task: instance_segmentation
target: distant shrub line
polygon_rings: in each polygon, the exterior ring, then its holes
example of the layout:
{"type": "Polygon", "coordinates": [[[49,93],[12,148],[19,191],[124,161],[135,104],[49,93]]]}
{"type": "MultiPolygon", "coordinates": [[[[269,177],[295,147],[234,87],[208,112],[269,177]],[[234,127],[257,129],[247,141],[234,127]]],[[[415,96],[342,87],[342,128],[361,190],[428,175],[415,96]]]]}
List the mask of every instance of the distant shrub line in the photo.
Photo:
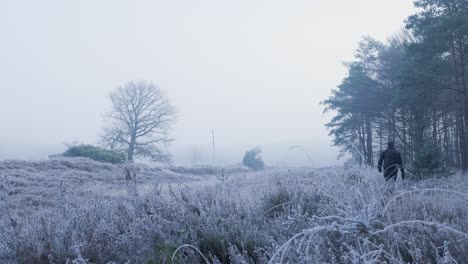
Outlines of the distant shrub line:
{"type": "Polygon", "coordinates": [[[70,146],[63,154],[64,157],[84,157],[89,158],[96,161],[107,162],[115,164],[125,162],[126,159],[124,154],[114,151],[101,148],[96,146],[83,144],[83,145],[70,146]]]}

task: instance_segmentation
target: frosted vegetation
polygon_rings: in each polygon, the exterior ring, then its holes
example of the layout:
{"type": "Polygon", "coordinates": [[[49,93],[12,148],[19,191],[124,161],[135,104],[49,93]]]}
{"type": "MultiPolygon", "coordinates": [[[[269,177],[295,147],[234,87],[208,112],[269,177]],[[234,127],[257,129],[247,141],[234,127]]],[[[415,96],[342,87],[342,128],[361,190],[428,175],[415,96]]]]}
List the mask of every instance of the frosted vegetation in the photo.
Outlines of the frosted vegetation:
{"type": "Polygon", "coordinates": [[[126,180],[121,166],[95,162],[85,159],[58,159],[48,161],[34,162],[0,161],[1,188],[0,205],[0,263],[401,263],[405,262],[426,263],[462,263],[467,260],[468,244],[468,178],[457,175],[442,179],[429,179],[422,181],[385,182],[375,170],[350,168],[306,169],[269,168],[260,172],[250,172],[242,168],[225,168],[221,181],[214,169],[206,167],[186,168],[138,166],[136,182],[126,180]]]}

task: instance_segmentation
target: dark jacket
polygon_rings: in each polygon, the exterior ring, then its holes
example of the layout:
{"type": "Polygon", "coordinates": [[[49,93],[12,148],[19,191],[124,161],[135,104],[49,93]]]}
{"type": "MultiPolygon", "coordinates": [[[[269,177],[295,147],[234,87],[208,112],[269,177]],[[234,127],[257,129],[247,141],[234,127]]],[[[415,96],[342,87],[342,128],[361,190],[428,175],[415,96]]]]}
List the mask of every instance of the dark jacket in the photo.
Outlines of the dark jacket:
{"type": "Polygon", "coordinates": [[[378,165],[379,172],[382,172],[382,168],[383,168],[384,176],[387,181],[391,179],[396,180],[398,169],[400,169],[402,174],[402,179],[406,178],[405,177],[405,174],[403,166],[401,154],[397,150],[393,148],[389,148],[381,153],[379,160],[378,165]]]}

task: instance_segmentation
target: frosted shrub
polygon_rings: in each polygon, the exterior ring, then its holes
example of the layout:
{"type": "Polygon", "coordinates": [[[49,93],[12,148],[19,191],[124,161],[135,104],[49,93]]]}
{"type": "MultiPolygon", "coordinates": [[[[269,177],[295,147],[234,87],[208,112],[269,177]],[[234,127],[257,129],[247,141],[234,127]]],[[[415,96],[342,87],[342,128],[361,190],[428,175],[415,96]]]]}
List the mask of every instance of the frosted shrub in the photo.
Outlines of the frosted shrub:
{"type": "Polygon", "coordinates": [[[98,161],[114,163],[123,163],[126,159],[124,154],[110,150],[100,148],[100,147],[89,145],[78,145],[76,146],[69,146],[67,150],[62,154],[65,157],[82,157],[89,158],[93,160],[98,161]]]}
{"type": "Polygon", "coordinates": [[[260,155],[261,153],[261,149],[259,148],[254,148],[246,152],[243,158],[243,165],[249,168],[257,171],[262,170],[264,169],[265,165],[260,155]]]}

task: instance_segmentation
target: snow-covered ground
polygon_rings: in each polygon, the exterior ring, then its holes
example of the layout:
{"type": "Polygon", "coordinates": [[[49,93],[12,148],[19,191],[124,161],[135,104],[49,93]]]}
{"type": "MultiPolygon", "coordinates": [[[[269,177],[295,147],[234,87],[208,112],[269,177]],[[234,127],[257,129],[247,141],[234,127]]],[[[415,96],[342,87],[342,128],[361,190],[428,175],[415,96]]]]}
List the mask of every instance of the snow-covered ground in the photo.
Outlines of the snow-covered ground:
{"type": "Polygon", "coordinates": [[[0,263],[189,263],[456,263],[465,263],[468,258],[468,177],[459,175],[443,179],[429,179],[424,181],[384,182],[383,177],[373,170],[362,168],[343,169],[339,168],[316,169],[304,168],[270,168],[261,172],[252,172],[242,168],[227,168],[223,178],[211,167],[186,168],[138,166],[136,184],[125,179],[122,167],[81,159],[58,159],[45,161],[0,161],[0,263]]]}

